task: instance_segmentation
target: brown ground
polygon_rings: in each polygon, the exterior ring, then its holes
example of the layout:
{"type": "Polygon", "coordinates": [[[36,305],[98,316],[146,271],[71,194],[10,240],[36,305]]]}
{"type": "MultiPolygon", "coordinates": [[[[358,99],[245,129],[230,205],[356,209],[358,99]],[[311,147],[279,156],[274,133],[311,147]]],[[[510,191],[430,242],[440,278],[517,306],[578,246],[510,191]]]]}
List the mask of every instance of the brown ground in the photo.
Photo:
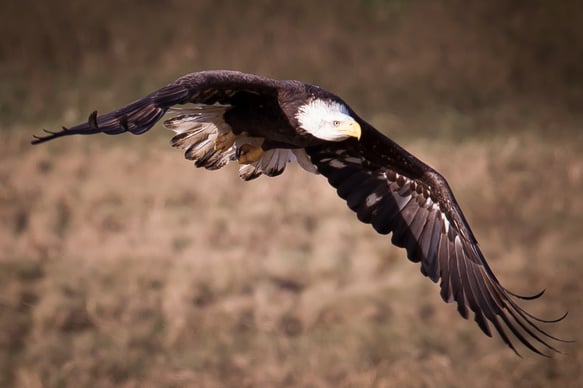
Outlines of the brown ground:
{"type": "Polygon", "coordinates": [[[5,2],[0,25],[1,110],[0,183],[0,386],[42,387],[307,386],[518,387],[583,386],[583,352],[579,330],[583,317],[582,255],[583,205],[583,122],[581,118],[583,44],[575,32],[580,8],[577,2],[524,2],[476,5],[464,2],[363,1],[339,2],[331,7],[304,2],[275,3],[256,1],[238,9],[223,1],[118,2],[56,2],[5,2]],[[484,251],[503,284],[521,294],[547,288],[544,298],[527,304],[530,311],[550,318],[569,310],[569,317],[551,331],[580,342],[561,347],[568,354],[546,359],[523,352],[519,359],[497,339],[489,339],[440,300],[438,289],[385,238],[359,222],[322,178],[291,167],[281,177],[242,183],[232,165],[218,172],[198,171],[165,144],[168,134],[159,128],[144,137],[77,137],[32,148],[27,141],[40,128],[74,124],[94,109],[106,110],[131,100],[187,71],[224,67],[316,82],[341,94],[393,138],[448,177],[484,251]]]}

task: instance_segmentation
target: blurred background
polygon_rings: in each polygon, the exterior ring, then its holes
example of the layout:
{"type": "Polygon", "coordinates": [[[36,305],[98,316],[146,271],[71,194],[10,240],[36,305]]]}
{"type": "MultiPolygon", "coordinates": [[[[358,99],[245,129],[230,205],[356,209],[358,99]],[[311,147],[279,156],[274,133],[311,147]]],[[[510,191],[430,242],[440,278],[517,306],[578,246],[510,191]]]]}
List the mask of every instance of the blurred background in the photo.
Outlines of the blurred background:
{"type": "Polygon", "coordinates": [[[583,352],[579,335],[582,318],[583,178],[583,3],[576,0],[493,1],[427,0],[280,1],[170,0],[164,1],[4,0],[0,6],[0,343],[0,386],[38,387],[325,386],[577,387],[583,385],[583,352]],[[523,295],[547,288],[544,298],[525,304],[531,312],[551,319],[569,310],[568,319],[549,328],[555,335],[580,342],[562,347],[567,354],[544,360],[521,348],[524,358],[518,358],[498,340],[484,337],[474,323],[461,320],[454,306],[442,303],[437,288],[384,237],[359,222],[321,176],[312,176],[292,166],[280,177],[241,182],[233,165],[216,172],[197,170],[166,144],[170,134],[158,126],[145,135],[73,137],[33,147],[29,140],[43,128],[56,129],[83,121],[94,110],[105,112],[126,104],[188,72],[222,68],[315,83],[338,94],[371,123],[447,177],[497,277],[510,289],[523,295]]]}

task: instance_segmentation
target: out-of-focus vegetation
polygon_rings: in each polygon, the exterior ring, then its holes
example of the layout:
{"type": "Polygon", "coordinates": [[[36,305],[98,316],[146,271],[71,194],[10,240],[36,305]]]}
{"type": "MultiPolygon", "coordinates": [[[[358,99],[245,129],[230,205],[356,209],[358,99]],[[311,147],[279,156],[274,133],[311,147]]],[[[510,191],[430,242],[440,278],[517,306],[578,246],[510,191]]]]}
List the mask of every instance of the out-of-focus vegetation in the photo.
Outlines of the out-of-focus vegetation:
{"type": "Polygon", "coordinates": [[[105,109],[124,103],[187,72],[212,68],[228,68],[286,78],[300,79],[327,87],[348,98],[359,110],[368,115],[385,112],[418,116],[423,112],[448,110],[462,115],[479,113],[481,119],[501,114],[506,120],[521,120],[523,115],[537,115],[546,120],[580,114],[583,94],[583,34],[580,27],[583,5],[578,1],[455,1],[373,0],[314,2],[305,0],[277,2],[255,0],[241,3],[223,0],[203,1],[177,0],[155,1],[57,1],[5,0],[1,4],[0,43],[0,124],[68,122],[85,117],[89,106],[105,109]]]}
{"type": "Polygon", "coordinates": [[[95,109],[106,111],[139,97],[185,73],[209,68],[228,68],[317,83],[341,95],[374,124],[447,176],[492,266],[505,286],[522,294],[547,288],[545,297],[526,306],[535,313],[551,318],[568,309],[570,316],[552,331],[560,336],[577,339],[583,314],[582,260],[583,194],[583,33],[583,3],[576,1],[452,1],[375,0],[321,2],[219,1],[6,1],[0,5],[0,320],[0,386],[44,387],[299,386],[417,386],[534,387],[583,385],[581,343],[563,346],[567,354],[546,360],[526,353],[519,359],[498,340],[491,340],[440,300],[438,289],[385,238],[359,222],[322,178],[291,167],[279,178],[242,183],[233,167],[214,172],[196,170],[160,138],[168,134],[156,127],[157,136],[77,137],[32,148],[28,142],[37,130],[75,124],[95,109]]]}

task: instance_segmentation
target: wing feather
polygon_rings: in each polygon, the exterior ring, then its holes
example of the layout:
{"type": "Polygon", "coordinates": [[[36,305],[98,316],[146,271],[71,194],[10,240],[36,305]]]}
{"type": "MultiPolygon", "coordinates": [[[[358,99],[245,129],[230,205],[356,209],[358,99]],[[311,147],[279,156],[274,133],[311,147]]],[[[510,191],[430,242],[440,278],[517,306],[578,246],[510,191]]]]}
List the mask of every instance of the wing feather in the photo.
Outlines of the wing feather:
{"type": "Polygon", "coordinates": [[[86,135],[100,133],[114,135],[128,132],[138,135],[150,130],[171,107],[188,103],[203,104],[228,103],[238,92],[243,91],[254,93],[263,93],[277,97],[277,93],[282,82],[259,76],[233,71],[218,70],[200,72],[189,74],[180,78],[166,86],[126,106],[112,112],[99,116],[94,112],[86,122],[70,128],[64,128],[60,131],[56,132],[45,131],[48,135],[36,136],[32,142],[34,144],[42,143],[60,137],[72,135],[86,135]]]}
{"type": "Polygon", "coordinates": [[[418,240],[421,241],[420,248],[420,256],[428,259],[421,262],[421,270],[424,275],[430,277],[432,280],[435,272],[435,263],[437,262],[435,252],[437,245],[434,237],[436,226],[439,227],[439,223],[436,211],[427,211],[425,218],[426,221],[422,232],[422,236],[419,236],[418,240]]]}
{"type": "Polygon", "coordinates": [[[400,210],[395,201],[394,201],[389,198],[383,198],[376,215],[377,216],[370,221],[373,227],[377,232],[382,234],[386,234],[390,233],[393,229],[394,224],[394,218],[399,214],[400,210]]]}
{"type": "Polygon", "coordinates": [[[360,142],[349,140],[339,143],[328,143],[307,149],[313,163],[357,215],[360,221],[371,224],[381,234],[393,233],[391,240],[393,244],[406,249],[407,256],[412,262],[421,262],[421,273],[435,282],[440,280],[440,295],[445,302],[456,302],[459,314],[467,320],[473,312],[475,322],[487,336],[492,336],[491,324],[503,341],[514,351],[518,352],[510,334],[527,348],[538,354],[546,355],[539,347],[552,352],[559,352],[549,341],[569,342],[550,335],[534,322],[555,322],[565,317],[550,321],[543,320],[528,313],[513,300],[516,295],[506,290],[499,282],[488,265],[468,224],[447,183],[443,177],[361,120],[363,135],[360,142]]]}

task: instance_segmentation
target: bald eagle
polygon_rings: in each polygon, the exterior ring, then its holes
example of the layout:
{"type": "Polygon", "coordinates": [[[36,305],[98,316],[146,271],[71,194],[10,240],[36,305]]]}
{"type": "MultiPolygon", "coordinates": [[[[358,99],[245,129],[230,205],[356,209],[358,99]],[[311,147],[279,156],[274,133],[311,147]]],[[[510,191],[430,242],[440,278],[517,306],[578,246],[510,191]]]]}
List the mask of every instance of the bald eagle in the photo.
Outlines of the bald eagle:
{"type": "Polygon", "coordinates": [[[407,257],[414,262],[420,262],[421,272],[435,282],[440,281],[441,296],[445,302],[456,302],[461,317],[468,319],[471,311],[477,324],[486,335],[492,337],[491,325],[506,344],[518,354],[514,341],[518,340],[533,352],[543,355],[558,351],[553,342],[562,340],[539,328],[539,323],[553,323],[564,319],[545,320],[535,317],[517,304],[515,299],[535,299],[542,295],[522,296],[512,293],[501,285],[487,263],[471,230],[446,180],[438,173],[377,130],[361,118],[339,97],[319,87],[294,80],[276,80],[252,74],[220,70],[188,74],[140,99],[115,111],[102,115],[93,112],[85,123],[35,137],[33,145],[68,135],[102,133],[113,135],[128,132],[138,135],[148,131],[166,114],[172,115],[162,125],[175,132],[170,145],[184,150],[186,159],[192,160],[196,166],[212,170],[218,169],[232,161],[239,162],[239,175],[244,180],[251,180],[261,175],[276,176],[282,173],[289,162],[297,162],[307,171],[323,175],[362,222],[370,224],[380,234],[392,234],[391,243],[406,249],[407,257]]]}

